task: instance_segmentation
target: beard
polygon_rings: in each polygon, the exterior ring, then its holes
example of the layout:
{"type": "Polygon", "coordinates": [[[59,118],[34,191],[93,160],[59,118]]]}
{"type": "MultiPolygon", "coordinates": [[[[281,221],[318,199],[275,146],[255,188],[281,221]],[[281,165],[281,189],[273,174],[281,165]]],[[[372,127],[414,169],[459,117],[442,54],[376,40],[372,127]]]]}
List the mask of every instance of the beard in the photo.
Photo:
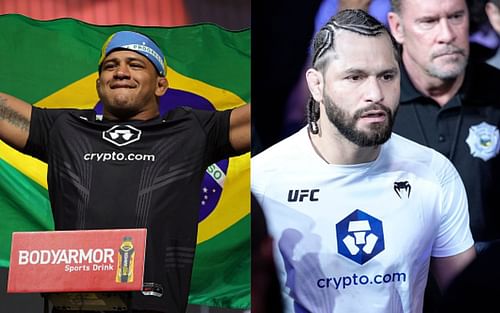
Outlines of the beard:
{"type": "Polygon", "coordinates": [[[454,46],[449,46],[442,49],[431,54],[431,61],[429,65],[427,69],[428,74],[433,77],[444,80],[453,80],[455,79],[464,72],[467,65],[467,60],[468,56],[465,50],[454,46]],[[452,59],[447,61],[445,64],[434,64],[432,61],[445,53],[454,53],[459,54],[452,59]],[[447,67],[443,65],[449,65],[447,67]]]}
{"type": "Polygon", "coordinates": [[[361,147],[369,147],[383,144],[390,138],[394,121],[394,115],[389,108],[379,104],[374,104],[368,107],[355,111],[352,117],[344,110],[334,103],[332,99],[328,95],[324,94],[324,103],[327,116],[329,120],[347,140],[361,147]],[[386,114],[386,119],[384,123],[374,123],[369,125],[369,130],[367,131],[357,129],[356,124],[363,114],[370,110],[383,110],[386,114]]]}

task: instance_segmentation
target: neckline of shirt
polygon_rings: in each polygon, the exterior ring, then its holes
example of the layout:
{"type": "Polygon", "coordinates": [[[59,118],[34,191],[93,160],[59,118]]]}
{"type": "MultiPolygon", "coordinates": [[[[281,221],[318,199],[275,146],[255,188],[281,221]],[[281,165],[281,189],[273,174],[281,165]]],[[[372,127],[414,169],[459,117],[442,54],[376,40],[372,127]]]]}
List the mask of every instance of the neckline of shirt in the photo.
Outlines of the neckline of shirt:
{"type": "Polygon", "coordinates": [[[363,173],[369,170],[375,166],[379,161],[384,150],[385,143],[382,147],[379,154],[375,160],[368,162],[364,163],[352,164],[334,164],[328,163],[316,152],[312,143],[308,135],[307,127],[305,127],[300,130],[300,137],[306,142],[305,146],[306,146],[305,152],[311,157],[315,165],[322,167],[326,170],[330,170],[347,174],[356,173],[363,173]]]}

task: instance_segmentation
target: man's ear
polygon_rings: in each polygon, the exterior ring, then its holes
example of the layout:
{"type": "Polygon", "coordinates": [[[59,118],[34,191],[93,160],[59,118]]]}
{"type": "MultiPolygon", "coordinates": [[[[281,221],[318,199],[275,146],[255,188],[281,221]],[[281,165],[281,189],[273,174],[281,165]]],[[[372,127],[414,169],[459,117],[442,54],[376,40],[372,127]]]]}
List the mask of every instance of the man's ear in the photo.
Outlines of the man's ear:
{"type": "Polygon", "coordinates": [[[493,29],[499,34],[500,34],[500,7],[496,5],[491,1],[487,1],[486,5],[485,6],[485,12],[493,29]]]}
{"type": "Polygon", "coordinates": [[[387,17],[391,33],[395,39],[399,44],[402,44],[404,40],[404,31],[401,18],[400,17],[397,13],[393,12],[388,12],[387,17]]]}
{"type": "Polygon", "coordinates": [[[159,97],[164,95],[166,92],[168,88],[168,79],[167,81],[166,77],[161,77],[159,76],[157,80],[157,86],[155,91],[155,95],[159,97]]]}
{"type": "Polygon", "coordinates": [[[96,79],[96,89],[99,96],[100,98],[101,92],[100,93],[101,86],[100,79],[98,79],[100,78],[96,79]]]}
{"type": "Polygon", "coordinates": [[[309,90],[312,96],[315,101],[320,102],[322,101],[324,86],[324,79],[322,74],[318,71],[315,69],[311,68],[306,71],[306,79],[308,87],[309,90]]]}

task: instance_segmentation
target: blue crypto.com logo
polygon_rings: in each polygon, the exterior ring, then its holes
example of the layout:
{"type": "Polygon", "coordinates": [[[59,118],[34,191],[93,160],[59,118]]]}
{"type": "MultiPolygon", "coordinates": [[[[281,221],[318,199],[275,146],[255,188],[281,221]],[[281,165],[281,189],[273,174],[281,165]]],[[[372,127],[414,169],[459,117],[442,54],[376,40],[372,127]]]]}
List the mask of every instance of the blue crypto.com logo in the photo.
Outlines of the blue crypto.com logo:
{"type": "Polygon", "coordinates": [[[362,265],[377,255],[384,250],[384,237],[382,223],[380,220],[360,210],[355,210],[355,211],[339,222],[336,226],[338,253],[357,263],[362,265]]]}

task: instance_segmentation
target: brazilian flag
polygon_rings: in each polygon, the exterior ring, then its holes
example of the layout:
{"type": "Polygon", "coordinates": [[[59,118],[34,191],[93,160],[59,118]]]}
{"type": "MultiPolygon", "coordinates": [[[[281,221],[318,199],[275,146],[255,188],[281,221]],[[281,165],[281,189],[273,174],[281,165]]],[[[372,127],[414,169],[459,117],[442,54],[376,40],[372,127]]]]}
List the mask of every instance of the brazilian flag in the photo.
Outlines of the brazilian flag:
{"type": "MultiPolygon", "coordinates": [[[[98,76],[97,65],[102,44],[114,32],[124,30],[138,31],[152,37],[164,51],[168,66],[167,75],[169,90],[160,100],[160,111],[165,112],[177,106],[186,105],[205,110],[222,110],[236,107],[250,101],[250,30],[229,31],[211,23],[178,27],[143,27],[126,25],[106,26],[96,26],[72,19],[61,19],[50,21],[38,21],[19,15],[0,15],[0,91],[15,96],[37,107],[54,108],[73,108],[102,110],[95,88],[95,82],[98,76]]],[[[201,198],[197,247],[189,302],[193,304],[245,309],[250,307],[250,218],[249,175],[250,157],[246,155],[221,161],[208,167],[200,194],[201,198]]],[[[13,231],[33,231],[54,229],[46,182],[47,164],[17,152],[0,141],[0,247],[0,266],[9,267],[11,235],[13,231]]]]}

